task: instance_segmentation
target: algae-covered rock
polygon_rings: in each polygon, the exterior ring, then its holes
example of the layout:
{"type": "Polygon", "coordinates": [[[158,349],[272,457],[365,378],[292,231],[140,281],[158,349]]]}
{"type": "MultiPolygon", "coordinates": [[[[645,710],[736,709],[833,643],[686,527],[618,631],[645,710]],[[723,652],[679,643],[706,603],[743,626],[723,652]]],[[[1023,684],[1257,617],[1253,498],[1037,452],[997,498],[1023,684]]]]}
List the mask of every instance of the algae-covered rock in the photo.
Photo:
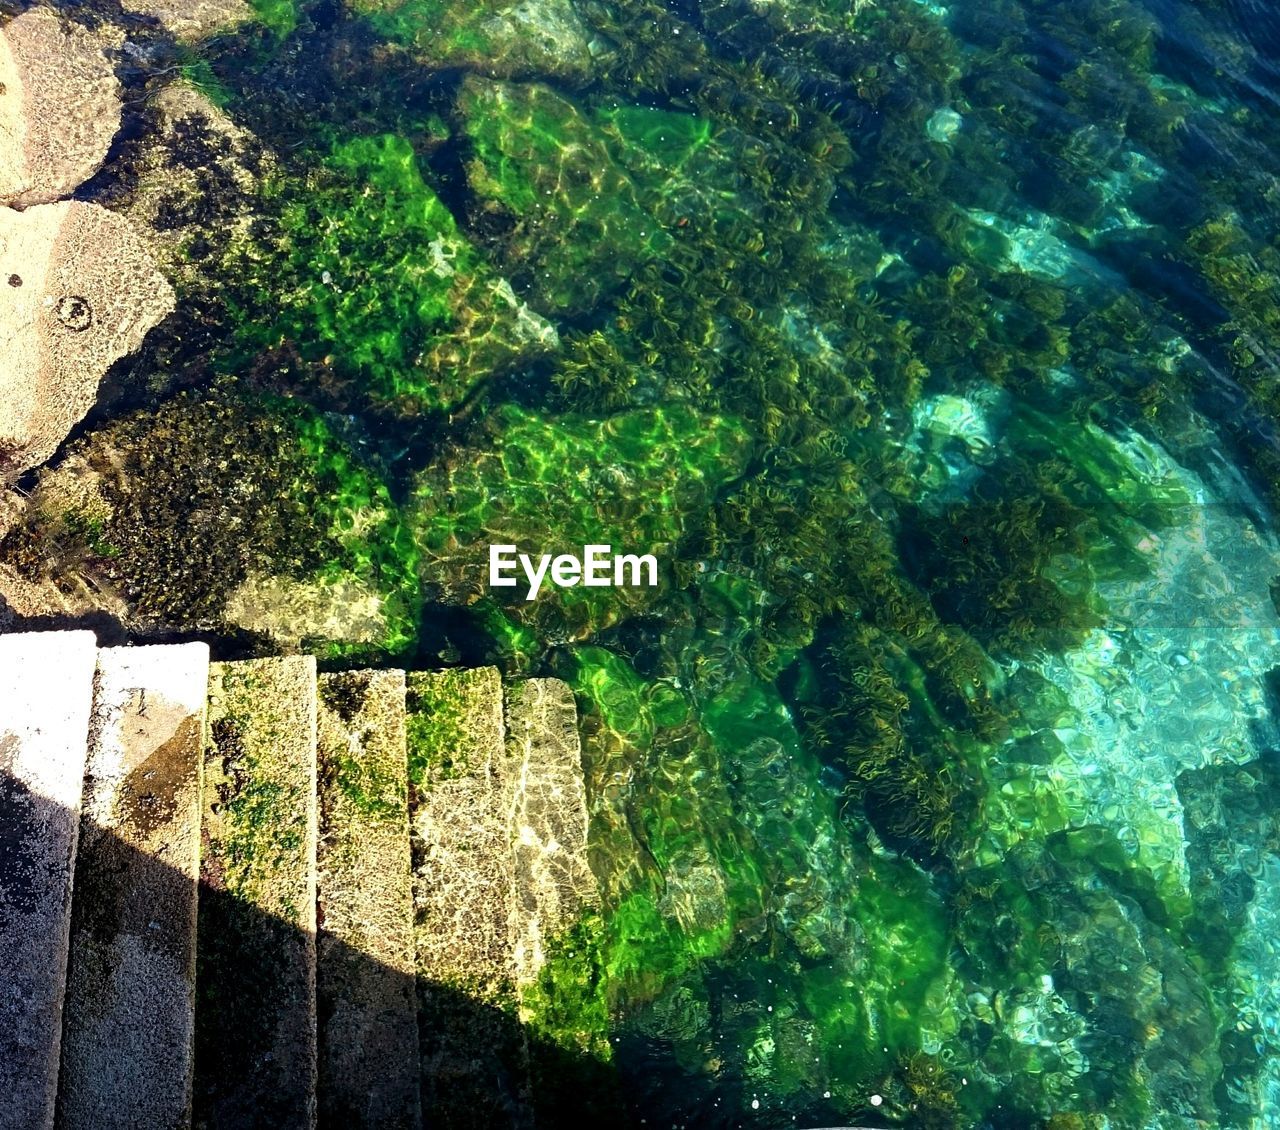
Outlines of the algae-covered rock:
{"type": "Polygon", "coordinates": [[[550,313],[587,310],[622,284],[639,263],[662,254],[672,238],[646,210],[640,190],[606,144],[604,135],[584,111],[548,86],[485,81],[473,76],[464,83],[458,103],[474,153],[467,167],[468,183],[479,201],[479,214],[472,223],[504,233],[498,239],[502,268],[517,285],[528,289],[536,306],[550,313]]]}
{"type": "Polygon", "coordinates": [[[463,68],[496,77],[517,78],[544,76],[581,84],[591,79],[597,58],[608,53],[609,45],[593,37],[572,0],[490,0],[479,3],[458,4],[440,0],[347,0],[352,12],[365,16],[376,32],[408,50],[415,58],[431,68],[463,68]]]}
{"type": "Polygon", "coordinates": [[[34,7],[0,28],[0,160],[0,204],[23,205],[51,202],[70,193],[101,167],[120,124],[121,104],[111,53],[120,47],[121,36],[103,24],[93,30],[64,20],[50,7],[34,7]]]}
{"type": "Polygon", "coordinates": [[[569,652],[563,668],[579,697],[592,825],[593,866],[604,891],[605,924],[594,959],[607,973],[610,998],[627,1004],[615,1028],[617,1062],[626,1084],[642,1088],[648,1114],[678,1122],[738,1085],[814,1125],[832,1124],[864,1083],[905,1053],[951,1038],[957,1029],[957,984],[946,963],[946,916],[923,871],[858,841],[854,827],[840,819],[838,795],[822,780],[822,766],[803,746],[775,690],[743,673],[743,665],[696,717],[689,691],[664,680],[646,681],[624,659],[592,646],[569,652]],[[652,1086],[651,1073],[667,1070],[672,1059],[685,1070],[678,1093],[652,1086]]]}
{"type": "Polygon", "coordinates": [[[482,382],[554,352],[560,343],[555,326],[529,308],[482,257],[423,175],[424,165],[407,132],[354,136],[324,129],[307,144],[277,153],[242,123],[237,105],[211,86],[206,90],[183,79],[163,87],[145,109],[152,126],[142,138],[126,141],[114,192],[132,217],[150,231],[149,240],[173,277],[182,299],[182,318],[164,347],[184,369],[240,372],[255,365],[291,375],[300,391],[348,411],[359,408],[411,419],[457,406],[482,382]]]}
{"type": "Polygon", "coordinates": [[[81,439],[68,460],[41,477],[25,522],[6,537],[3,553],[33,579],[55,577],[64,587],[79,583],[125,603],[129,623],[187,629],[246,629],[288,645],[333,650],[401,647],[409,639],[417,600],[412,544],[404,540],[396,510],[383,483],[337,440],[320,417],[296,404],[255,402],[228,392],[202,400],[184,393],[157,411],[124,416],[81,439]]]}
{"type": "Polygon", "coordinates": [[[11,474],[46,461],[93,404],[102,376],[115,361],[139,348],[146,333],[174,308],[173,293],[135,230],[126,219],[101,207],[79,202],[60,202],[17,211],[0,208],[0,468],[11,474]]]}
{"type": "Polygon", "coordinates": [[[252,238],[250,233],[261,207],[257,196],[263,177],[276,166],[273,156],[250,131],[240,125],[204,89],[181,79],[164,85],[145,105],[151,126],[141,138],[126,141],[121,162],[129,177],[126,212],[139,227],[149,229],[148,243],[184,299],[203,299],[202,291],[210,287],[208,261],[218,250],[252,238]]]}
{"type": "Polygon", "coordinates": [[[1181,948],[1182,938],[1144,887],[1141,873],[1112,851],[1117,866],[1097,868],[1095,860],[1108,854],[1098,837],[1069,832],[1011,852],[999,869],[970,874],[954,900],[960,973],[993,992],[968,996],[957,1045],[958,1065],[1000,1094],[1011,1108],[1044,1118],[1061,1109],[1079,1109],[1124,1124],[1140,1125],[1156,1113],[1178,1109],[1214,1125],[1216,1121],[1212,1082],[1220,1072],[1217,1012],[1204,971],[1181,948]]]}
{"type": "Polygon", "coordinates": [[[424,581],[449,601],[471,602],[486,594],[505,599],[511,614],[556,638],[581,638],[653,603],[661,587],[638,586],[557,588],[548,582],[536,600],[525,601],[526,585],[488,590],[490,544],[512,544],[537,559],[543,554],[582,554],[585,544],[610,544],[616,554],[654,554],[659,564],[659,586],[666,584],[666,571],[689,514],[698,512],[719,485],[740,472],[748,459],[748,442],[732,419],[702,416],[685,406],[640,409],[602,421],[577,417],[549,420],[512,404],[498,409],[491,421],[498,438],[495,444],[454,449],[418,477],[413,501],[415,534],[421,548],[424,581]]]}
{"type": "Polygon", "coordinates": [[[509,284],[489,267],[459,229],[451,213],[424,180],[413,145],[396,133],[342,140],[303,164],[292,164],[264,181],[260,210],[263,222],[251,241],[235,242],[216,268],[235,288],[231,301],[235,344],[247,354],[266,349],[294,352],[331,382],[345,383],[379,407],[409,417],[459,404],[479,381],[553,351],[559,344],[556,329],[517,298],[509,284]]]}

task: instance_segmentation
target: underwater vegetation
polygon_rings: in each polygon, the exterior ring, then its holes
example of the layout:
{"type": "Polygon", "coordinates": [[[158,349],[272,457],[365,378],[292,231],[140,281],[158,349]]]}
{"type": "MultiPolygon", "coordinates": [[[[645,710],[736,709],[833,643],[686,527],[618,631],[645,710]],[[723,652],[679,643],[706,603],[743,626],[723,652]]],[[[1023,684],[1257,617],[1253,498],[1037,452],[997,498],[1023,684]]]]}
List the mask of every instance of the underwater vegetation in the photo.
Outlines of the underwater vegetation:
{"type": "Polygon", "coordinates": [[[282,346],[294,352],[319,381],[357,390],[377,409],[401,416],[446,409],[462,402],[477,382],[536,356],[555,344],[555,330],[532,312],[476,254],[449,212],[423,181],[413,145],[397,134],[340,141],[325,152],[303,182],[267,182],[262,190],[277,226],[277,254],[266,254],[260,241],[244,249],[225,268],[240,273],[238,288],[244,307],[230,311],[241,331],[236,343],[243,356],[282,346]],[[279,302],[273,318],[263,319],[255,299],[269,286],[279,302]]]}
{"type": "MultiPolygon", "coordinates": [[[[637,409],[602,420],[565,416],[552,421],[514,405],[505,405],[486,419],[484,440],[442,450],[434,464],[419,476],[406,509],[421,551],[423,585],[448,600],[468,603],[500,592],[488,588],[489,544],[511,544],[554,553],[581,552],[583,544],[612,544],[617,552],[657,554],[665,562],[680,538],[685,514],[700,509],[722,483],[738,473],[747,460],[746,444],[737,420],[702,416],[686,405],[637,409]]],[[[529,603],[518,585],[504,601],[509,616],[545,641],[584,639],[642,611],[659,591],[647,588],[558,588],[529,603]]]]}
{"type": "Polygon", "coordinates": [[[352,0],[350,10],[366,18],[372,31],[429,68],[463,68],[506,78],[544,76],[572,83],[587,82],[593,73],[596,56],[608,52],[608,46],[592,36],[572,0],[540,0],[536,3],[495,0],[462,6],[437,0],[352,0]]]}
{"type": "Polygon", "coordinates": [[[459,106],[472,152],[467,164],[468,187],[478,203],[469,219],[479,232],[492,231],[507,275],[547,314],[581,313],[592,308],[604,294],[622,284],[640,262],[662,257],[672,238],[642,207],[637,187],[625,169],[615,161],[599,132],[570,101],[545,86],[487,83],[469,75],[460,93],[459,106]]]}
{"type": "Polygon", "coordinates": [[[52,466],[31,480],[25,520],[0,545],[5,564],[124,614],[140,630],[216,631],[232,649],[309,648],[338,661],[405,657],[566,677],[578,696],[601,908],[558,939],[542,979],[507,1009],[537,1035],[539,1092],[589,1091],[603,1116],[679,1124],[1123,1127],[1267,1124],[1277,1032],[1273,668],[1280,664],[1272,509],[1280,498],[1275,127],[1267,16],[1245,29],[1230,5],[1143,5],[1133,0],[829,3],[354,0],[256,4],[260,20],[182,57],[183,97],[157,94],[166,77],[139,78],[135,128],[91,191],[157,229],[181,308],[52,466]],[[488,590],[488,544],[556,554],[603,542],[660,559],[657,588],[488,590]],[[601,1072],[560,1079],[585,1053],[601,1072]]]}

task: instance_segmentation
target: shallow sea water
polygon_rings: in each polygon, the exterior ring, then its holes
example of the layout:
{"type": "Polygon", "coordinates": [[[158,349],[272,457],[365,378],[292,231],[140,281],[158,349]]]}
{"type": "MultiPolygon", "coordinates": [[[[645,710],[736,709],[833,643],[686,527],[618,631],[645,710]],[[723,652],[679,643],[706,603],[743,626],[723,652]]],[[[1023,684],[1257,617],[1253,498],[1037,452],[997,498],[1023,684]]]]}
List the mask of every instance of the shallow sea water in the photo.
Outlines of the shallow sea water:
{"type": "MultiPolygon", "coordinates": [[[[166,461],[178,496],[202,498],[204,525],[157,532],[137,518],[59,532],[86,540],[77,565],[149,623],[263,649],[281,618],[330,663],[500,664],[506,673],[565,677],[579,696],[601,910],[560,946],[527,1010],[531,1028],[597,1087],[596,1114],[651,1127],[864,1126],[1106,1128],[1280,1127],[1280,538],[1280,234],[1280,22],[1268,5],[1237,0],[612,2],[598,0],[253,0],[256,21],[190,49],[166,44],[137,59],[134,131],[85,194],[136,204],[149,172],[133,146],[162,120],[148,94],[162,67],[176,68],[229,120],[258,138],[249,161],[196,114],[171,136],[169,167],[211,168],[201,206],[166,197],[152,221],[180,234],[180,315],[135,366],[137,391],[116,390],[72,441],[90,461],[114,449],[131,499],[149,500],[148,444],[210,426],[193,406],[213,395],[245,476],[292,443],[280,505],[255,519],[252,555],[204,535],[243,505],[219,485],[228,461],[166,461]],[[550,590],[530,604],[482,583],[491,541],[542,554],[602,541],[661,560],[657,589],[550,590]],[[139,578],[168,536],[208,548],[204,589],[155,595],[139,578]]],[[[589,1087],[566,1066],[540,1121],[570,1126],[589,1087]]]]}

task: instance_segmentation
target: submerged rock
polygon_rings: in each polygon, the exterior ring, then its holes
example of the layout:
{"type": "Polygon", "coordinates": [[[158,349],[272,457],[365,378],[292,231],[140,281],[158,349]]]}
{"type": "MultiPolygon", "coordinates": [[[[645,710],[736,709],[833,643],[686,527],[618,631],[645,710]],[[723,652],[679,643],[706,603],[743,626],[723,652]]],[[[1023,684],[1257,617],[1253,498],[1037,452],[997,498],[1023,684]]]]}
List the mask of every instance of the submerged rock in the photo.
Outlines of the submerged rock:
{"type": "Polygon", "coordinates": [[[475,154],[467,167],[468,183],[477,198],[478,225],[507,233],[501,239],[501,268],[517,283],[528,288],[532,304],[547,314],[587,311],[625,282],[640,263],[665,253],[672,238],[648,211],[646,196],[619,158],[600,124],[572,102],[545,85],[490,82],[473,77],[464,82],[459,104],[475,154]]]}
{"type": "Polygon", "coordinates": [[[203,38],[213,32],[245,21],[253,17],[253,11],[244,0],[122,0],[122,7],[128,12],[153,17],[179,41],[189,42],[203,38]]]}
{"type": "Polygon", "coordinates": [[[504,437],[500,445],[459,448],[420,475],[411,504],[414,532],[422,553],[424,582],[450,601],[469,604],[487,594],[508,593],[507,612],[553,639],[581,639],[654,604],[664,593],[669,564],[689,514],[697,513],[718,486],[741,472],[749,455],[738,422],[724,417],[705,417],[684,406],[635,410],[604,421],[570,417],[548,421],[510,404],[494,412],[494,423],[504,437]],[[536,600],[525,600],[526,584],[495,590],[487,589],[489,546],[510,544],[530,555],[580,553],[587,544],[610,544],[615,554],[653,554],[657,556],[660,584],[556,587],[549,581],[536,600]]]}
{"type": "Polygon", "coordinates": [[[435,0],[348,0],[351,11],[367,17],[375,29],[427,66],[473,69],[494,77],[514,78],[542,76],[583,84],[592,78],[597,60],[612,48],[592,36],[572,0],[489,0],[468,4],[445,4],[435,0]]]}
{"type": "Polygon", "coordinates": [[[137,349],[148,331],[174,309],[174,294],[129,222],[104,208],[80,202],[61,202],[18,211],[0,209],[0,467],[10,474],[45,462],[93,403],[102,376],[115,361],[137,349]]]}
{"type": "Polygon", "coordinates": [[[67,592],[84,591],[97,608],[107,609],[132,631],[159,628],[252,632],[281,644],[332,653],[402,647],[412,630],[417,597],[411,548],[399,541],[398,513],[384,486],[332,433],[321,417],[292,403],[255,400],[215,390],[202,401],[183,393],[159,408],[122,417],[78,440],[58,466],[42,472],[25,517],[0,543],[0,558],[19,570],[19,579],[38,588],[51,580],[67,592]]]}
{"type": "Polygon", "coordinates": [[[94,30],[64,22],[48,7],[30,9],[0,29],[0,139],[0,203],[23,206],[51,202],[70,193],[103,166],[109,146],[120,125],[121,107],[119,88],[108,52],[121,46],[119,34],[103,26],[94,30]]]}
{"type": "Polygon", "coordinates": [[[384,596],[370,584],[352,577],[308,579],[252,574],[229,597],[225,611],[226,622],[269,638],[285,648],[301,648],[304,641],[339,640],[362,645],[377,645],[389,631],[384,596]]]}
{"type": "Polygon", "coordinates": [[[301,375],[306,395],[319,395],[344,412],[363,407],[408,419],[463,403],[479,383],[555,351],[560,346],[557,328],[518,298],[508,281],[494,273],[423,176],[418,154],[408,137],[393,133],[340,139],[335,135],[307,150],[277,155],[198,90],[180,82],[157,97],[155,135],[128,155],[133,181],[122,189],[130,213],[146,224],[188,307],[191,333],[175,335],[179,363],[236,372],[254,357],[270,356],[279,368],[301,375]]]}

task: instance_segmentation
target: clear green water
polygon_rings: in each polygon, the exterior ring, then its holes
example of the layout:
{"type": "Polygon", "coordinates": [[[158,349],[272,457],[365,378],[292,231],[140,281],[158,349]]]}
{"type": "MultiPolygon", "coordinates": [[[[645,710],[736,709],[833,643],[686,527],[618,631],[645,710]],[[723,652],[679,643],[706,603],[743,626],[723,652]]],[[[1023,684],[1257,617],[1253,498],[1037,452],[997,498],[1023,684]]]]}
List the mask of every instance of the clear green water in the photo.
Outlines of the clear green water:
{"type": "MultiPolygon", "coordinates": [[[[184,251],[195,270],[179,322],[148,356],[148,394],[120,398],[76,441],[91,459],[126,452],[107,527],[78,513],[24,535],[28,558],[47,537],[150,623],[219,632],[249,649],[271,645],[234,613],[245,580],[267,576],[330,593],[373,595],[378,612],[355,619],[294,607],[298,638],[332,657],[561,675],[579,695],[602,912],[575,930],[529,1003],[539,1037],[617,1072],[611,1117],[657,1126],[1259,1127],[1280,1125],[1280,727],[1276,726],[1280,305],[1277,19],[1244,3],[1010,0],[732,3],[380,0],[294,4],[255,2],[261,21],[182,57],[188,76],[268,151],[249,184],[217,179],[184,251]],[[659,589],[548,590],[532,604],[483,583],[490,542],[557,553],[593,540],[660,557],[659,589]],[[143,579],[178,548],[209,560],[156,592],[143,579]],[[270,508],[229,487],[268,475],[270,508]],[[254,553],[208,530],[253,529],[254,553]],[[223,434],[235,457],[190,455],[223,434]],[[200,497],[198,525],[178,502],[200,497]]],[[[197,120],[184,145],[210,144],[197,120]]]]}

